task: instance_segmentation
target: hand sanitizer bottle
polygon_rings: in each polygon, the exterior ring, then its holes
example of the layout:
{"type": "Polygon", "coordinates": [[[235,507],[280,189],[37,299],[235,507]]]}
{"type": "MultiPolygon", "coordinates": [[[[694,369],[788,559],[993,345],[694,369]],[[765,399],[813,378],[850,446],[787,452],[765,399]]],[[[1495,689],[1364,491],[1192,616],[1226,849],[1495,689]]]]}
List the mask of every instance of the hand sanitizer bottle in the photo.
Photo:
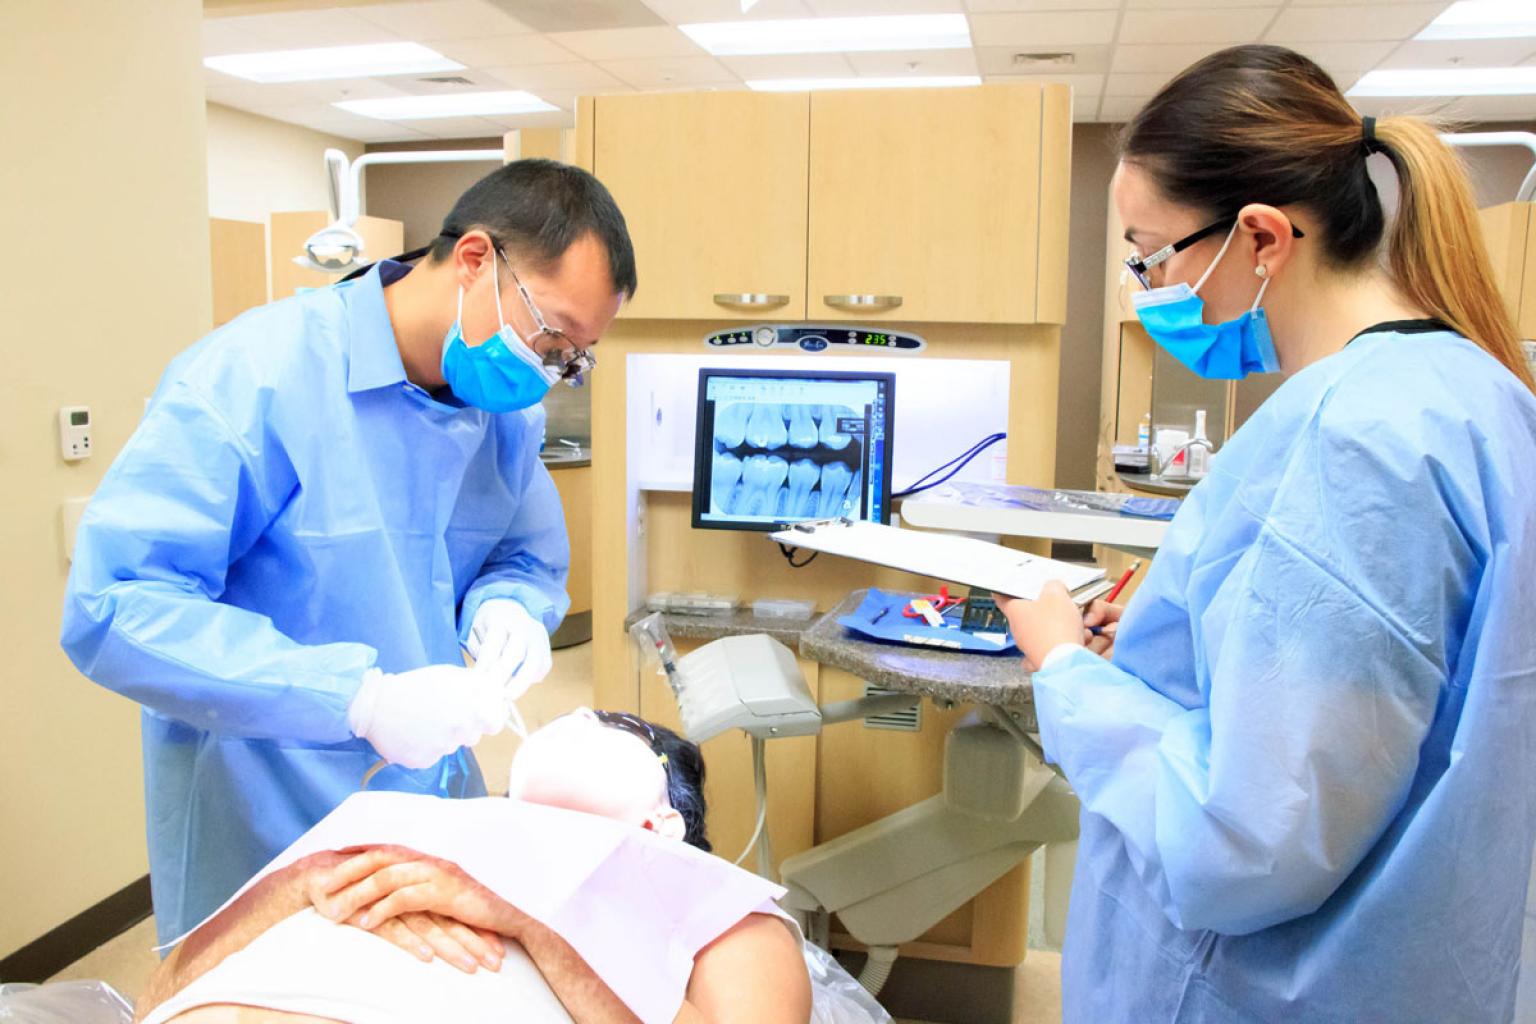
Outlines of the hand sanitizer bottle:
{"type": "Polygon", "coordinates": [[[1186,458],[1188,476],[1192,479],[1201,479],[1208,473],[1212,447],[1206,432],[1206,410],[1196,410],[1194,434],[1189,443],[1186,458]]]}

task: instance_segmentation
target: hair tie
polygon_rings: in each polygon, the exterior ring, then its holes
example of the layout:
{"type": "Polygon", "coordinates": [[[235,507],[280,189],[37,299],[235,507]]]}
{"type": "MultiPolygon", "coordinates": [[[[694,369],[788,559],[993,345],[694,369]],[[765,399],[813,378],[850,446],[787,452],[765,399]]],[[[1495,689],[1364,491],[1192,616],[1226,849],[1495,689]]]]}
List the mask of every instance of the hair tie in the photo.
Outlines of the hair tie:
{"type": "Polygon", "coordinates": [[[1380,152],[1384,153],[1388,151],[1388,147],[1377,139],[1375,132],[1376,117],[1366,116],[1362,118],[1362,139],[1367,155],[1380,152]]]}

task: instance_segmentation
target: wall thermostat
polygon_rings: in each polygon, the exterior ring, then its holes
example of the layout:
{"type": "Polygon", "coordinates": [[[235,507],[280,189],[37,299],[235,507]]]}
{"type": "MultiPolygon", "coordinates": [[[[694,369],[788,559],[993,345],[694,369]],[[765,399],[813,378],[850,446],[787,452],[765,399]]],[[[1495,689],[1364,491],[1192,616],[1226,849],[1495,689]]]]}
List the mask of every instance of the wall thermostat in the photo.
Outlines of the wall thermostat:
{"type": "Polygon", "coordinates": [[[67,461],[79,461],[91,456],[91,416],[89,407],[79,406],[63,407],[59,413],[61,452],[63,459],[67,461]]]}

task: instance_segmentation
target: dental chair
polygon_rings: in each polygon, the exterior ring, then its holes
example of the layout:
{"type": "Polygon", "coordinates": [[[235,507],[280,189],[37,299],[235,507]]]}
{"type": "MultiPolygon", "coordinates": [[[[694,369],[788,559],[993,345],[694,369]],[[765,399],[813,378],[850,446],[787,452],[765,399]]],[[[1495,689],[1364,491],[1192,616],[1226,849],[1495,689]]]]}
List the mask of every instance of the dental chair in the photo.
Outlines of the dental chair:
{"type": "MultiPolygon", "coordinates": [[[[947,734],[942,793],[784,860],[779,881],[789,890],[781,905],[798,918],[807,937],[823,948],[828,946],[831,914],[836,914],[849,936],[868,947],[869,957],[858,980],[872,995],[878,993],[891,973],[899,945],[915,940],[1047,843],[1046,880],[1047,932],[1060,936],[1078,825],[1078,802],[1065,782],[1031,754],[1039,748],[1006,711],[985,707],[947,734]]],[[[659,615],[652,615],[631,628],[638,646],[657,654],[679,704],[685,734],[699,743],[731,728],[741,728],[752,737],[759,815],[752,843],[757,845],[759,874],[769,875],[771,858],[764,823],[766,807],[763,743],[769,738],[816,733],[825,726],[909,707],[922,699],[914,694],[887,694],[817,706],[790,650],[766,635],[727,637],[676,660],[659,615]]]]}

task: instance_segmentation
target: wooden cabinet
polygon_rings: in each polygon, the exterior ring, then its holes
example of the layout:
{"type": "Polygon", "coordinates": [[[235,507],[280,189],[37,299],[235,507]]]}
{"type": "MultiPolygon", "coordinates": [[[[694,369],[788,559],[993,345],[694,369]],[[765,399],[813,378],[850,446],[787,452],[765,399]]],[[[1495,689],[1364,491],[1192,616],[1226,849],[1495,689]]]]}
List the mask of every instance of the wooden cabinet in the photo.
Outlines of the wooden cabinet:
{"type": "Polygon", "coordinates": [[[624,213],[636,252],[640,289],[621,315],[651,319],[801,319],[805,316],[808,99],[806,94],[680,93],[599,97],[592,103],[592,170],[612,192],[624,213]]]}
{"type": "Polygon", "coordinates": [[[992,323],[1060,323],[1064,321],[1071,98],[1062,86],[991,85],[972,88],[791,94],[709,93],[602,97],[582,103],[576,156],[611,189],[626,217],[636,249],[641,289],[622,315],[637,319],[779,320],[992,323]]]}
{"type": "Polygon", "coordinates": [[[1536,204],[1512,202],[1482,210],[1480,215],[1485,238],[1497,283],[1516,326],[1517,333],[1521,338],[1536,340],[1536,204]]]}
{"type": "Polygon", "coordinates": [[[975,88],[818,93],[812,97],[808,315],[809,319],[933,321],[993,323],[1063,322],[1069,114],[1053,91],[1036,86],[1001,85],[975,88]]]}
{"type": "Polygon", "coordinates": [[[219,327],[251,308],[264,304],[268,301],[266,245],[266,227],[263,223],[215,218],[209,218],[213,312],[213,326],[219,327]]]}

